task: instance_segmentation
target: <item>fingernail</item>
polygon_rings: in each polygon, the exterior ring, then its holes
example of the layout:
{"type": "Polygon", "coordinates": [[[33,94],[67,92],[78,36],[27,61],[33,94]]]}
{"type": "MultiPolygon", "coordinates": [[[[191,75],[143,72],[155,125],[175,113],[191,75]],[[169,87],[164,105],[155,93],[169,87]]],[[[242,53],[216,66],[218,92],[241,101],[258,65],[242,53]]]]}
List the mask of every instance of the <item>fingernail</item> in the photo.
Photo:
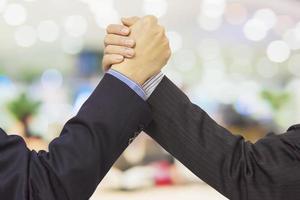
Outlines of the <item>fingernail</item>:
{"type": "Polygon", "coordinates": [[[129,33],[129,29],[127,28],[122,28],[121,31],[122,33],[127,34],[129,33]]]}

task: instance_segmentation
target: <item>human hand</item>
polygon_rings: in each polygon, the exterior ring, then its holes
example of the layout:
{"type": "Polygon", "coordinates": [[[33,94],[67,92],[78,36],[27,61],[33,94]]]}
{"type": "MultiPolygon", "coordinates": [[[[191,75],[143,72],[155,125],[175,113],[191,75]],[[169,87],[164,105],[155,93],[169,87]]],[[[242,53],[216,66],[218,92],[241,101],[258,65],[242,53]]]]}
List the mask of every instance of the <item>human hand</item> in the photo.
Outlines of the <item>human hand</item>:
{"type": "Polygon", "coordinates": [[[107,27],[106,32],[107,30],[107,35],[105,36],[104,43],[105,48],[104,49],[104,56],[102,62],[102,67],[104,71],[108,71],[111,67],[113,64],[117,64],[123,62],[125,58],[132,58],[135,54],[134,45],[135,47],[135,40],[129,37],[129,35],[131,31],[130,27],[124,25],[116,24],[112,24],[107,27]]]}
{"type": "Polygon", "coordinates": [[[104,70],[108,70],[112,64],[112,69],[118,71],[137,83],[142,84],[149,78],[159,72],[166,64],[170,57],[171,53],[168,40],[165,34],[164,28],[158,25],[156,17],[151,16],[147,16],[140,19],[136,17],[122,19],[124,26],[121,25],[110,25],[107,29],[108,34],[105,38],[105,55],[103,61],[103,66],[104,70]],[[125,26],[130,27],[130,31],[121,31],[127,28],[125,26]],[[120,58],[116,59],[118,55],[120,58]],[[132,42],[124,42],[126,41],[130,41],[132,42]]]}

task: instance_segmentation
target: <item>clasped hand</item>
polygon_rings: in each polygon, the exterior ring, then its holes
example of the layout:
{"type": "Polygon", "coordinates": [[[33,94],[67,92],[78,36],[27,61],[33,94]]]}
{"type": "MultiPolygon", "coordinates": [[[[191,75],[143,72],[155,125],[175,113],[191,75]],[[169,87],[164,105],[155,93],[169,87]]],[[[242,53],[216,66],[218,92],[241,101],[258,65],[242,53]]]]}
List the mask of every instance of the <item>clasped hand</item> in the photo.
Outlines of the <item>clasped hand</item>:
{"type": "Polygon", "coordinates": [[[111,68],[121,73],[137,83],[141,85],[148,79],[160,72],[160,71],[167,63],[171,54],[168,38],[166,36],[164,28],[158,24],[157,18],[153,16],[146,16],[142,18],[135,17],[127,18],[122,18],[123,25],[109,25],[107,29],[107,34],[104,40],[105,50],[104,49],[103,68],[106,71],[111,68]]]}

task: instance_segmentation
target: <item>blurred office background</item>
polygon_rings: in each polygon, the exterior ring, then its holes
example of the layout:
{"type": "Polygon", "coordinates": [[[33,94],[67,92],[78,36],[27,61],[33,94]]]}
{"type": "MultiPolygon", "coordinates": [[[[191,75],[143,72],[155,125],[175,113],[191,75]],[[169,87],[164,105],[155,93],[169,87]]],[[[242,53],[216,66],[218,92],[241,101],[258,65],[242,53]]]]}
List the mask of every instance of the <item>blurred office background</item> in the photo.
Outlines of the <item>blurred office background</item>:
{"type": "MultiPolygon", "coordinates": [[[[105,27],[110,23],[118,23],[121,16],[153,14],[159,17],[161,23],[166,27],[173,54],[165,72],[194,102],[205,110],[215,119],[234,133],[243,135],[245,139],[254,142],[271,131],[279,133],[285,130],[291,125],[300,122],[300,1],[294,0],[127,0],[0,0],[0,126],[10,133],[22,135],[31,149],[47,149],[47,145],[53,138],[58,136],[65,122],[74,115],[102,77],[101,64],[105,27]]],[[[145,134],[141,134],[117,162],[91,199],[133,199],[184,199],[188,200],[201,199],[226,199],[196,177],[145,134]]]]}

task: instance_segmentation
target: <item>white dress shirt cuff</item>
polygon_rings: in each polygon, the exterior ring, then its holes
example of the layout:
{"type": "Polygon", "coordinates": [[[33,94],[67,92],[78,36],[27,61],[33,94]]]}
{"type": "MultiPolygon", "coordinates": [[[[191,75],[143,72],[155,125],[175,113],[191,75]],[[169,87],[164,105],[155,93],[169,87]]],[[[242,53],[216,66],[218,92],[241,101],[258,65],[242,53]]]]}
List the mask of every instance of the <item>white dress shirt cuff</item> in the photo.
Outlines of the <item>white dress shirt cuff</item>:
{"type": "Polygon", "coordinates": [[[157,74],[158,75],[153,76],[142,85],[142,87],[146,95],[146,99],[148,99],[154,91],[156,88],[160,83],[164,77],[164,74],[161,72],[157,74]]]}

